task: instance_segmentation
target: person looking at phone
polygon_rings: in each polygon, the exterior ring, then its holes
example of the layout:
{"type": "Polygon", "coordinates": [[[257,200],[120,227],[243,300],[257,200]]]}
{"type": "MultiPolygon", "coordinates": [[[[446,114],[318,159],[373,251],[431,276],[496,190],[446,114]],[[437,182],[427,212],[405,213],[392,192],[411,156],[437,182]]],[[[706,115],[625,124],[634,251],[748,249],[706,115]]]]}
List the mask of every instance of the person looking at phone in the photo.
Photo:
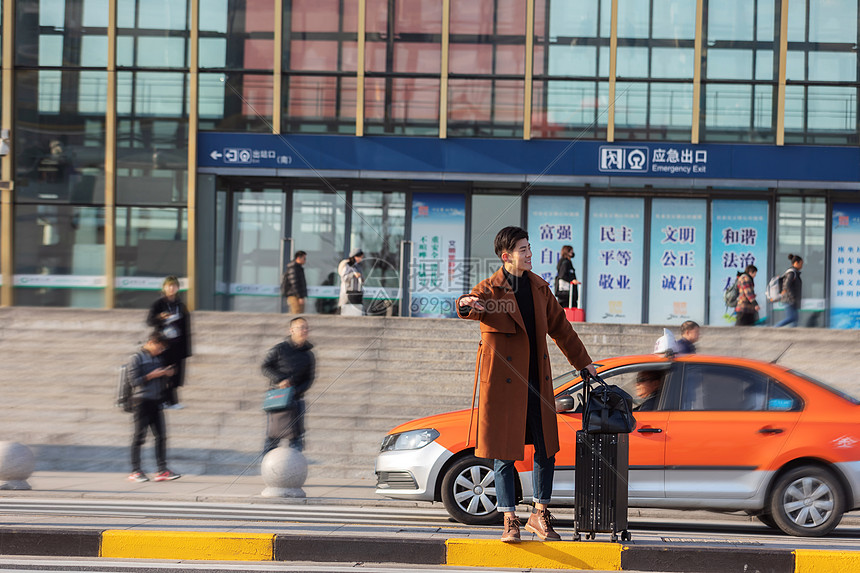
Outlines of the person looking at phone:
{"type": "Polygon", "coordinates": [[[145,482],[150,480],[142,470],[140,450],[146,438],[147,430],[151,430],[155,441],[155,450],[157,469],[154,481],[165,481],[177,479],[182,476],[166,468],[166,432],[162,407],[162,390],[167,378],[174,374],[174,368],[170,365],[165,366],[161,357],[168,346],[168,340],[159,332],[153,332],[149,336],[140,351],[134,355],[130,364],[131,372],[134,430],[131,447],[131,458],[132,472],[127,479],[136,482],[145,482]]]}

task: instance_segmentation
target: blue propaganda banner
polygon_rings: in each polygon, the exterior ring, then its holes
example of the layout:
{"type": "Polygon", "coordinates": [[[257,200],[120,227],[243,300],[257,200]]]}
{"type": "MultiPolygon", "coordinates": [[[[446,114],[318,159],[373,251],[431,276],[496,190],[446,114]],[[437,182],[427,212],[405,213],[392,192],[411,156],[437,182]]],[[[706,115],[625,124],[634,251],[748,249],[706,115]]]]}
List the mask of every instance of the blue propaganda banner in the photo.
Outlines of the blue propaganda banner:
{"type": "Polygon", "coordinates": [[[841,329],[860,329],[860,204],[852,203],[833,203],[830,291],[830,327],[841,329]]]}
{"type": "Polygon", "coordinates": [[[463,248],[465,237],[465,195],[459,194],[414,193],[413,197],[412,220],[412,239],[413,243],[411,293],[411,315],[417,317],[456,317],[455,300],[464,293],[464,253],[463,248]]]}
{"type": "Polygon", "coordinates": [[[590,199],[589,222],[589,247],[586,288],[584,295],[586,300],[586,317],[589,322],[633,324],[641,323],[642,318],[643,272],[644,200],[640,198],[615,198],[605,197],[590,199]]]}
{"type": "Polygon", "coordinates": [[[557,273],[557,266],[562,246],[571,245],[574,251],[573,266],[577,268],[577,255],[582,262],[583,258],[585,198],[581,197],[530,196],[528,206],[528,230],[533,256],[532,255],[533,272],[539,275],[554,288],[554,279],[557,273]]]}
{"type": "Polygon", "coordinates": [[[650,266],[652,270],[649,288],[649,323],[680,324],[687,320],[694,320],[703,325],[705,316],[706,270],[706,236],[707,206],[705,200],[653,199],[652,204],[651,229],[650,266]]]}
{"type": "Polygon", "coordinates": [[[761,320],[765,317],[767,307],[765,293],[768,277],[768,239],[767,235],[768,223],[768,201],[714,200],[712,206],[710,305],[710,325],[731,325],[735,323],[734,308],[726,308],[724,300],[724,292],[734,281],[738,272],[742,272],[748,265],[754,265],[759,269],[755,281],[755,290],[761,320]]]}

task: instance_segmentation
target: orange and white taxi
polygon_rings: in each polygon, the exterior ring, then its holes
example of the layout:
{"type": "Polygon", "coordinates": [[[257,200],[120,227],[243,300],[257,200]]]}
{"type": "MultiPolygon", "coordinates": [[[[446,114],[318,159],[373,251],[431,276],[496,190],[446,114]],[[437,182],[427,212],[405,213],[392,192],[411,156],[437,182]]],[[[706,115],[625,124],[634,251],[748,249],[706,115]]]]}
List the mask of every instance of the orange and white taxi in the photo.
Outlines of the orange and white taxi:
{"type": "MultiPolygon", "coordinates": [[[[765,524],[796,536],[822,536],[836,528],[844,512],[860,508],[860,401],[802,373],[774,364],[745,359],[695,355],[667,358],[656,354],[608,359],[597,366],[600,377],[636,396],[635,381],[639,371],[658,371],[663,382],[653,410],[633,412],[638,422],[629,442],[629,505],[633,507],[742,511],[758,517],[765,524]]],[[[413,420],[394,428],[384,439],[376,463],[377,493],[391,498],[442,502],[452,517],[465,524],[484,524],[498,521],[492,461],[474,457],[475,429],[468,440],[470,409],[413,420]]],[[[581,380],[575,371],[554,379],[561,450],[557,455],[552,505],[573,506],[574,497],[575,432],[581,428],[581,380]]],[[[532,446],[526,446],[524,461],[516,462],[518,494],[526,501],[532,498],[532,446]]]]}

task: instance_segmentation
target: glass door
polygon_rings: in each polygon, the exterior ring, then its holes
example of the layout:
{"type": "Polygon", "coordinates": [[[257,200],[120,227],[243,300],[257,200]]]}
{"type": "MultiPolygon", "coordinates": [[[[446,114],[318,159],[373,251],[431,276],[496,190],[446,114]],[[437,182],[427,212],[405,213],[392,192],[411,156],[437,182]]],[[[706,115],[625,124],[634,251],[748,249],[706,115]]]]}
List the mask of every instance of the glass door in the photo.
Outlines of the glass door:
{"type": "Polygon", "coordinates": [[[338,192],[296,189],[293,193],[293,204],[291,226],[291,233],[294,251],[303,251],[307,253],[307,259],[304,267],[309,300],[305,307],[305,313],[332,314],[337,312],[337,302],[340,282],[337,276],[338,263],[344,258],[344,249],[346,222],[346,191],[338,192]]]}
{"type": "Polygon", "coordinates": [[[224,193],[220,191],[217,206],[217,232],[216,269],[218,276],[216,287],[217,307],[223,310],[276,313],[281,312],[280,282],[281,260],[281,247],[286,209],[286,195],[282,188],[261,188],[237,187],[224,193]]]}

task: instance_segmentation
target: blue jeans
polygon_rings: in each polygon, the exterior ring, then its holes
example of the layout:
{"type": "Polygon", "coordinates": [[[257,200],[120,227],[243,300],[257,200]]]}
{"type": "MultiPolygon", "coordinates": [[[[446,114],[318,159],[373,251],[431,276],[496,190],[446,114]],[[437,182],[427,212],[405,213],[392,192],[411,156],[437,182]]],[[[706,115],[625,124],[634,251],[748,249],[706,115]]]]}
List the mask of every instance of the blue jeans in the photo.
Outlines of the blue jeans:
{"type": "Polygon", "coordinates": [[[790,324],[797,327],[799,318],[798,308],[788,305],[785,308],[786,313],[786,317],[781,321],[774,326],[779,327],[786,326],[790,324]]]}
{"type": "MultiPolygon", "coordinates": [[[[494,460],[494,461],[495,484],[497,499],[497,511],[502,512],[515,512],[516,500],[514,460],[494,460]]],[[[553,483],[555,457],[546,457],[542,444],[535,447],[533,474],[534,503],[548,504],[551,498],[553,483]]]]}
{"type": "MultiPolygon", "coordinates": [[[[547,457],[543,436],[543,429],[540,423],[540,416],[535,420],[530,416],[527,422],[531,427],[531,436],[537,436],[534,440],[535,444],[534,467],[532,471],[532,485],[535,503],[549,503],[552,493],[552,479],[555,472],[555,456],[547,457]]],[[[517,492],[514,480],[514,460],[494,460],[493,469],[496,475],[496,496],[497,510],[503,513],[507,511],[515,511],[517,503],[517,492]]]]}

